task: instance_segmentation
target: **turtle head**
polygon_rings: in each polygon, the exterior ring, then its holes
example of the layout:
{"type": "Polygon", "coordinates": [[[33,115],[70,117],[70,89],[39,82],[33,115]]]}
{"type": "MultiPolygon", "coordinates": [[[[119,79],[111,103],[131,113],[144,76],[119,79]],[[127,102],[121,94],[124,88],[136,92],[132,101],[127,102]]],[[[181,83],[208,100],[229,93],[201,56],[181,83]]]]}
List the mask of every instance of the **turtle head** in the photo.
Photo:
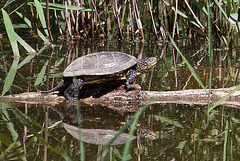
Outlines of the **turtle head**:
{"type": "Polygon", "coordinates": [[[150,58],[143,59],[138,61],[136,69],[138,71],[136,72],[145,73],[149,71],[155,66],[157,62],[157,58],[155,57],[148,57],[150,58]]]}

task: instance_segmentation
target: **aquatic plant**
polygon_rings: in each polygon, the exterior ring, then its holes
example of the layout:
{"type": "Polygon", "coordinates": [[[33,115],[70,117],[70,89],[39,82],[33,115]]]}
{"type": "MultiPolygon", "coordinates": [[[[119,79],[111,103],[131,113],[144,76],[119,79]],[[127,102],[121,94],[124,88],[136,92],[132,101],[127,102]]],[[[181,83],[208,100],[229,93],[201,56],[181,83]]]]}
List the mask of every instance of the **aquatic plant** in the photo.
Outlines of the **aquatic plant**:
{"type": "MultiPolygon", "coordinates": [[[[11,93],[10,90],[18,70],[27,64],[37,55],[47,48],[45,45],[49,45],[54,50],[54,45],[60,38],[75,41],[82,40],[88,40],[98,38],[105,40],[113,37],[121,41],[126,39],[134,43],[143,43],[149,40],[153,41],[165,51],[169,47],[173,54],[172,57],[175,73],[177,73],[177,65],[186,65],[191,74],[202,88],[209,92],[213,85],[212,67],[214,62],[213,49],[220,47],[228,50],[238,46],[238,38],[239,28],[238,19],[239,1],[235,0],[232,1],[228,0],[220,2],[216,0],[199,1],[195,0],[191,1],[145,0],[121,0],[103,1],[101,0],[51,1],[42,2],[38,0],[22,2],[15,7],[14,3],[20,3],[15,0],[8,0],[1,9],[1,25],[5,30],[12,49],[12,53],[14,57],[11,65],[6,66],[3,90],[1,94],[4,95],[8,92],[11,93]],[[189,62],[188,57],[184,55],[178,45],[179,40],[186,39],[194,43],[199,37],[204,39],[207,43],[207,48],[203,49],[208,60],[209,74],[207,77],[208,81],[204,82],[189,62]],[[16,24],[10,19],[13,14],[19,16],[23,21],[40,39],[44,47],[39,50],[33,48],[21,38],[21,35],[16,32],[16,24]],[[19,46],[23,47],[28,56],[20,59],[22,55],[20,51],[19,46]],[[27,16],[21,9],[22,7],[29,8],[27,16]],[[54,37],[51,33],[57,31],[61,37],[54,37]],[[177,59],[180,54],[181,60],[177,59]]],[[[43,64],[40,71],[34,78],[33,86],[38,90],[36,87],[41,84],[45,77],[50,61],[46,60],[43,64]]],[[[7,124],[15,142],[11,142],[5,143],[10,149],[20,145],[16,138],[18,136],[8,119],[1,121],[7,124]]],[[[239,85],[215,105],[208,105],[207,113],[210,115],[215,108],[232,94],[240,89],[239,85]]],[[[66,157],[47,143],[47,142],[36,133],[35,134],[38,140],[57,154],[66,157]]],[[[32,124],[18,113],[20,111],[12,111],[24,125],[31,127],[32,124]]],[[[126,145],[123,154],[120,154],[122,160],[127,160],[130,146],[130,139],[126,145]]],[[[80,140],[79,145],[82,155],[79,157],[84,161],[84,146],[80,140]]],[[[227,138],[230,124],[226,121],[225,130],[222,134],[227,138]]],[[[180,149],[187,145],[187,139],[177,143],[180,149]]],[[[230,57],[228,52],[225,52],[220,61],[223,61],[230,57]]],[[[224,139],[224,158],[226,158],[226,153],[227,139],[224,139]]],[[[156,119],[167,122],[165,117],[154,116],[156,119]]],[[[170,53],[162,54],[155,52],[155,55],[161,58],[170,53]]],[[[133,122],[134,127],[140,114],[138,113],[133,122]]],[[[62,58],[56,62],[55,67],[62,63],[62,58]]],[[[237,76],[226,76],[230,79],[236,79],[237,76]]],[[[130,137],[133,132],[133,127],[130,131],[130,137]]],[[[22,155],[22,148],[18,153],[22,155]]],[[[26,160],[23,156],[21,160],[26,160]]],[[[6,113],[2,107],[3,113],[6,113]]],[[[193,53],[192,56],[197,53],[193,53]]]]}

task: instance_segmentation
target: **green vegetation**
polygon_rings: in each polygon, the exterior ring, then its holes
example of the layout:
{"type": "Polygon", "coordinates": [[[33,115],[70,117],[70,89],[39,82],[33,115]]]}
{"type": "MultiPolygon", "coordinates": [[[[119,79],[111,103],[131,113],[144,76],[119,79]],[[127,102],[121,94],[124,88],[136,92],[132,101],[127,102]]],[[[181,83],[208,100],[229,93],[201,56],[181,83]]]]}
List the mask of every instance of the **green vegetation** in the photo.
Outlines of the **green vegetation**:
{"type": "MultiPolygon", "coordinates": [[[[239,6],[238,1],[222,1],[224,2],[212,1],[200,2],[195,0],[190,3],[186,1],[180,2],[176,1],[174,5],[168,1],[142,0],[137,3],[137,0],[127,1],[84,1],[66,2],[64,1],[56,3],[52,2],[40,2],[36,0],[33,2],[22,2],[19,7],[13,9],[9,14],[4,10],[18,1],[8,0],[2,8],[2,24],[4,24],[15,58],[10,71],[5,80],[6,83],[3,88],[2,95],[9,91],[16,73],[17,66],[19,62],[18,58],[20,55],[18,47],[18,43],[22,45],[27,51],[33,55],[38,53],[22,39],[14,30],[14,25],[11,21],[9,15],[16,14],[25,22],[28,28],[32,28],[45,44],[55,43],[58,38],[54,40],[51,33],[54,27],[63,38],[74,40],[81,39],[100,38],[98,37],[106,38],[115,37],[120,40],[127,39],[134,42],[142,42],[146,41],[146,37],[153,35],[154,40],[160,45],[167,45],[168,38],[186,63],[189,69],[202,88],[205,88],[198,75],[187,61],[184,56],[175,44],[174,40],[186,37],[192,37],[192,39],[199,37],[203,37],[208,43],[208,47],[209,65],[212,66],[213,54],[213,49],[212,40],[220,42],[221,46],[227,48],[238,45],[234,38],[239,29],[238,21],[238,10],[239,6]],[[19,11],[21,7],[30,8],[34,17],[28,17],[28,15],[24,15],[19,11]]],[[[39,85],[44,76],[46,65],[48,65],[48,60],[38,76],[34,85],[39,85]]],[[[26,63],[35,56],[29,56],[25,62],[20,63],[22,67],[26,63]]],[[[208,86],[211,90],[211,71],[210,73],[208,86]]]]}
{"type": "MultiPolygon", "coordinates": [[[[214,58],[220,58],[220,62],[231,59],[230,49],[239,47],[238,34],[240,29],[238,23],[239,1],[235,0],[227,0],[223,1],[211,0],[201,1],[195,0],[191,1],[147,0],[111,0],[101,0],[51,1],[47,0],[43,2],[38,0],[23,2],[15,0],[7,0],[1,8],[0,19],[1,24],[0,29],[7,35],[0,35],[8,39],[8,44],[12,50],[4,55],[0,58],[3,63],[0,67],[6,74],[6,78],[0,78],[4,83],[1,95],[11,93],[11,87],[22,88],[13,84],[15,77],[19,74],[22,80],[30,84],[38,91],[39,86],[47,80],[46,75],[47,71],[54,72],[65,59],[59,57],[53,66],[51,60],[55,47],[59,40],[63,41],[72,42],[100,40],[103,41],[115,39],[121,41],[128,41],[140,48],[142,44],[152,41],[158,46],[162,48],[164,54],[154,52],[158,58],[171,57],[171,59],[165,59],[165,61],[171,60],[173,65],[172,69],[177,73],[177,66],[186,66],[200,87],[204,89],[208,92],[214,87],[213,70],[214,58]],[[51,54],[44,56],[49,57],[40,68],[39,73],[30,78],[26,78],[17,72],[31,62],[35,57],[40,55],[47,50],[52,50],[51,54]],[[208,58],[209,75],[200,75],[196,70],[189,60],[200,53],[204,53],[207,60],[208,58]],[[191,55],[186,55],[182,52],[181,45],[183,41],[195,43],[200,39],[203,39],[207,45],[191,55]],[[41,43],[40,47],[32,47],[29,42],[23,39],[21,33],[16,31],[22,29],[31,31],[33,36],[37,36],[41,43]],[[6,63],[6,56],[13,53],[13,59],[11,65],[6,63]],[[220,55],[214,55],[214,50],[223,50],[227,51],[220,55]],[[21,19],[21,23],[15,23],[15,19],[21,19]],[[26,56],[21,53],[27,52],[26,56]],[[181,60],[177,59],[180,54],[181,60]]],[[[5,151],[1,151],[0,159],[12,159],[13,154],[8,156],[9,152],[17,154],[17,157],[23,160],[27,160],[17,132],[14,128],[8,113],[6,104],[1,104],[0,113],[4,119],[0,120],[0,124],[5,124],[12,137],[0,133],[0,150],[3,145],[7,147],[5,151]]],[[[64,147],[66,143],[64,139],[52,138],[64,144],[58,150],[48,143],[37,131],[41,130],[48,133],[45,128],[31,120],[18,110],[11,108],[11,112],[21,124],[27,127],[31,130],[34,136],[28,144],[37,149],[37,140],[53,152],[68,160],[74,151],[67,155],[67,151],[64,147]],[[39,129],[31,129],[34,127],[39,129]]],[[[194,127],[188,126],[184,132],[186,135],[194,130],[193,143],[200,134],[199,129],[201,124],[209,137],[207,138],[218,139],[224,143],[224,152],[222,158],[226,159],[227,155],[227,148],[228,144],[232,144],[233,140],[229,143],[227,139],[233,124],[237,127],[239,120],[234,117],[224,122],[224,129],[218,135],[213,132],[207,130],[204,120],[198,117],[203,113],[200,109],[194,117],[194,127]]],[[[164,123],[164,127],[167,125],[179,131],[183,128],[182,124],[164,116],[154,115],[154,120],[164,123]]],[[[209,116],[208,119],[213,120],[214,116],[210,117],[212,111],[222,102],[229,98],[232,94],[240,89],[240,84],[238,86],[214,105],[208,105],[203,117],[209,116]]],[[[171,149],[175,144],[180,149],[192,145],[187,137],[179,134],[179,139],[168,145],[167,149],[171,149]]],[[[120,154],[119,150],[115,149],[114,153],[123,160],[127,160],[131,158],[129,155],[130,142],[130,138],[125,145],[123,152],[120,154]]],[[[237,84],[236,78],[238,78],[239,72],[233,69],[229,72],[230,74],[224,78],[226,84],[231,81],[237,84]]],[[[103,158],[109,151],[111,143],[129,126],[125,125],[120,131],[113,140],[106,145],[101,152],[103,158]]],[[[135,127],[140,116],[149,106],[144,106],[129,123],[135,127]]],[[[82,141],[79,142],[80,156],[81,161],[85,159],[84,152],[85,148],[82,141]]],[[[161,135],[163,138],[168,137],[169,131],[161,135]]],[[[130,128],[129,136],[133,135],[134,128],[130,128]]],[[[220,124],[215,120],[214,125],[220,124]]],[[[80,120],[80,113],[78,110],[78,117],[80,120]]],[[[61,74],[51,76],[54,78],[61,74]]],[[[78,119],[79,127],[81,121],[78,119]]],[[[183,153],[188,153],[188,151],[183,151],[183,153]]],[[[199,58],[198,62],[202,62],[199,58]]],[[[156,155],[156,159],[160,159],[156,155]]],[[[167,87],[167,80],[165,84],[167,87]]]]}

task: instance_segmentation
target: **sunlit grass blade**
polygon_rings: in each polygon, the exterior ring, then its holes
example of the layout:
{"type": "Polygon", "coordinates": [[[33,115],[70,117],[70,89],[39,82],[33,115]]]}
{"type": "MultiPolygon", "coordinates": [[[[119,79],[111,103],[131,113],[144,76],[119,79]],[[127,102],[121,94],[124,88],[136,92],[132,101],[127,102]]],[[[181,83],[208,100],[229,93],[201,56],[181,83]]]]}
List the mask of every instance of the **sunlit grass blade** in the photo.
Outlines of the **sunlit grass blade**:
{"type": "MultiPolygon", "coordinates": [[[[184,13],[179,10],[177,10],[177,13],[182,17],[186,19],[188,19],[188,16],[184,13]]],[[[169,2],[164,0],[163,2],[168,6],[170,6],[170,3],[169,2]]],[[[176,9],[173,5],[171,9],[172,9],[175,13],[176,9]]]]}
{"type": "MultiPolygon", "coordinates": [[[[28,56],[24,58],[25,59],[21,61],[21,64],[20,62],[17,68],[18,70],[20,68],[31,61],[33,57],[34,59],[35,56],[33,52],[33,55],[28,55],[28,56]]],[[[42,53],[48,46],[43,46],[38,52],[38,54],[42,53]]]]}
{"type": "Polygon", "coordinates": [[[129,159],[129,157],[130,143],[131,143],[135,128],[137,124],[138,120],[143,112],[148,108],[149,108],[150,105],[145,105],[141,107],[141,108],[136,114],[130,121],[131,123],[132,121],[131,126],[131,127],[129,131],[129,136],[127,140],[123,150],[122,161],[125,161],[129,159]]]}
{"type": "Polygon", "coordinates": [[[5,10],[2,9],[2,12],[4,21],[5,29],[6,29],[9,40],[12,47],[13,52],[14,56],[20,57],[19,50],[17,42],[15,35],[15,32],[11,21],[8,14],[5,10]]]}
{"type": "Polygon", "coordinates": [[[228,99],[231,95],[240,90],[240,83],[238,86],[231,91],[225,96],[221,99],[214,105],[208,109],[208,113],[223,102],[228,99]]]}
{"type": "Polygon", "coordinates": [[[127,129],[128,129],[129,123],[128,122],[123,126],[121,128],[113,138],[109,141],[108,142],[106,145],[104,145],[100,153],[98,154],[101,155],[107,152],[107,148],[110,147],[111,143],[112,145],[116,139],[127,129]]]}
{"type": "Polygon", "coordinates": [[[50,44],[49,40],[43,35],[41,31],[34,26],[32,26],[32,22],[27,18],[20,13],[18,12],[16,12],[25,22],[29,27],[35,30],[35,28],[38,35],[45,43],[50,44]]]}
{"type": "Polygon", "coordinates": [[[183,60],[186,64],[188,68],[194,77],[195,79],[206,92],[207,92],[206,89],[206,88],[202,82],[198,75],[195,71],[193,67],[191,65],[183,55],[173,40],[169,34],[169,37],[173,45],[178,52],[181,56],[183,60]]]}
{"type": "MultiPolygon", "coordinates": [[[[12,137],[12,141],[14,142],[17,141],[18,137],[19,137],[18,134],[14,128],[13,124],[12,122],[8,122],[7,124],[7,128],[9,131],[12,137]]],[[[3,120],[8,121],[10,120],[9,115],[7,110],[6,110],[8,106],[7,105],[6,103],[1,103],[1,106],[0,110],[3,117],[2,116],[3,120]]]]}
{"type": "Polygon", "coordinates": [[[16,74],[17,68],[19,62],[19,58],[14,58],[13,61],[12,65],[4,81],[4,84],[2,94],[3,95],[7,92],[8,92],[11,86],[16,74]]]}
{"type": "Polygon", "coordinates": [[[32,54],[36,54],[36,50],[34,49],[22,39],[19,35],[15,33],[15,37],[18,42],[28,51],[28,53],[32,54]]]}
{"type": "Polygon", "coordinates": [[[34,0],[35,4],[39,17],[41,24],[47,36],[49,37],[48,30],[47,32],[47,27],[46,23],[43,9],[41,4],[38,0],[34,0]]]}
{"type": "Polygon", "coordinates": [[[179,142],[178,146],[175,148],[182,149],[185,147],[185,146],[188,140],[184,140],[184,141],[179,142]]]}
{"type": "Polygon", "coordinates": [[[0,115],[3,120],[7,121],[6,125],[7,129],[11,135],[5,136],[7,135],[5,135],[0,133],[0,142],[6,145],[7,147],[8,148],[4,151],[0,151],[2,152],[0,156],[0,160],[4,160],[10,156],[8,155],[10,151],[15,151],[19,156],[22,155],[21,160],[26,160],[26,157],[21,154],[23,154],[23,151],[22,151],[17,148],[21,148],[21,142],[19,140],[19,135],[17,131],[15,129],[14,125],[11,121],[11,117],[10,119],[8,112],[9,105],[6,103],[2,103],[4,102],[0,103],[0,115]],[[4,152],[7,155],[3,157],[4,152]],[[10,137],[11,136],[11,139],[10,137]]]}
{"type": "Polygon", "coordinates": [[[28,55],[28,56],[24,58],[24,60],[20,63],[19,64],[17,67],[17,69],[21,68],[22,66],[30,62],[35,56],[36,55],[28,55]]]}
{"type": "Polygon", "coordinates": [[[21,68],[23,65],[29,62],[30,62],[31,59],[37,54],[35,50],[36,49],[34,49],[28,44],[19,36],[15,33],[16,40],[27,50],[30,55],[25,58],[18,66],[17,69],[21,68]]]}
{"type": "Polygon", "coordinates": [[[226,12],[225,11],[221,6],[222,3],[216,0],[214,0],[215,4],[218,6],[222,13],[225,17],[228,21],[229,19],[226,12]]]}
{"type": "Polygon", "coordinates": [[[227,15],[229,16],[231,12],[232,8],[232,5],[230,0],[227,0],[227,15]]]}
{"type": "Polygon", "coordinates": [[[150,105],[145,105],[141,107],[141,108],[136,115],[125,124],[124,124],[114,137],[109,141],[108,142],[106,145],[104,145],[100,153],[98,154],[100,155],[106,153],[108,147],[112,144],[113,144],[116,139],[131,125],[131,128],[129,132],[129,136],[124,149],[125,149],[125,151],[123,155],[126,158],[128,158],[128,155],[130,143],[132,141],[133,133],[135,129],[137,122],[140,116],[149,106],[150,105]]]}
{"type": "Polygon", "coordinates": [[[2,8],[4,8],[13,2],[17,0],[8,0],[4,5],[4,7],[2,8]]]}
{"type": "Polygon", "coordinates": [[[26,57],[25,58],[18,66],[17,69],[21,68],[23,65],[29,62],[30,62],[30,61],[34,56],[35,58],[36,53],[37,54],[35,50],[28,44],[19,36],[15,33],[15,36],[18,42],[27,50],[30,55],[26,57]]]}
{"type": "Polygon", "coordinates": [[[82,123],[81,119],[80,106],[78,102],[76,103],[77,115],[77,119],[79,131],[79,141],[78,139],[79,143],[79,147],[81,156],[80,155],[80,160],[83,161],[85,160],[84,145],[82,137],[81,123],[82,123]]]}
{"type": "Polygon", "coordinates": [[[40,73],[39,73],[37,78],[34,84],[34,86],[35,86],[39,85],[42,81],[44,77],[45,71],[46,73],[46,68],[48,64],[49,61],[47,60],[41,70],[40,73]]]}
{"type": "MultiPolygon", "coordinates": [[[[60,10],[66,10],[66,5],[62,4],[53,3],[49,3],[49,9],[60,10]]],[[[92,9],[88,8],[81,7],[72,5],[67,5],[67,9],[70,10],[86,11],[93,11],[92,9]]],[[[40,3],[44,9],[45,7],[46,9],[46,3],[42,2],[40,3]]],[[[36,5],[32,2],[28,2],[27,4],[31,4],[36,5]]]]}
{"type": "Polygon", "coordinates": [[[227,157],[227,149],[228,135],[228,131],[229,127],[228,129],[229,124],[228,120],[226,123],[225,130],[224,139],[223,152],[223,160],[225,161],[227,157]]]}
{"type": "MultiPolygon", "coordinates": [[[[181,12],[178,8],[177,13],[177,14],[185,19],[186,19],[191,23],[198,28],[200,28],[199,24],[189,18],[189,16],[188,16],[183,12],[181,12]]],[[[169,2],[168,1],[164,1],[164,2],[167,6],[171,6],[169,2]]],[[[176,9],[174,6],[173,7],[172,5],[172,9],[175,13],[176,9]]]]}

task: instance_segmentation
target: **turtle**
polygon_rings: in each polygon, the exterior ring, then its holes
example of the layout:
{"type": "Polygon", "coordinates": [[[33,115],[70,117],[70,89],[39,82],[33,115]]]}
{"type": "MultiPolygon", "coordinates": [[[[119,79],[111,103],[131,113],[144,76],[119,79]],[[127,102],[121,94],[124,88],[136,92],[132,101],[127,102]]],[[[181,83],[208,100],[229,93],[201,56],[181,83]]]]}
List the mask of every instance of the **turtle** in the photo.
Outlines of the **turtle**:
{"type": "Polygon", "coordinates": [[[84,84],[91,84],[102,83],[113,80],[125,80],[125,86],[127,90],[131,90],[134,88],[136,76],[149,71],[156,65],[157,61],[157,57],[151,57],[139,60],[135,57],[131,55],[121,52],[116,52],[105,51],[99,52],[89,54],[78,58],[71,63],[64,71],[62,76],[63,78],[61,82],[54,88],[47,91],[43,91],[42,93],[50,93],[55,91],[59,91],[64,89],[64,95],[66,99],[72,101],[77,99],[79,92],[84,84]]]}

